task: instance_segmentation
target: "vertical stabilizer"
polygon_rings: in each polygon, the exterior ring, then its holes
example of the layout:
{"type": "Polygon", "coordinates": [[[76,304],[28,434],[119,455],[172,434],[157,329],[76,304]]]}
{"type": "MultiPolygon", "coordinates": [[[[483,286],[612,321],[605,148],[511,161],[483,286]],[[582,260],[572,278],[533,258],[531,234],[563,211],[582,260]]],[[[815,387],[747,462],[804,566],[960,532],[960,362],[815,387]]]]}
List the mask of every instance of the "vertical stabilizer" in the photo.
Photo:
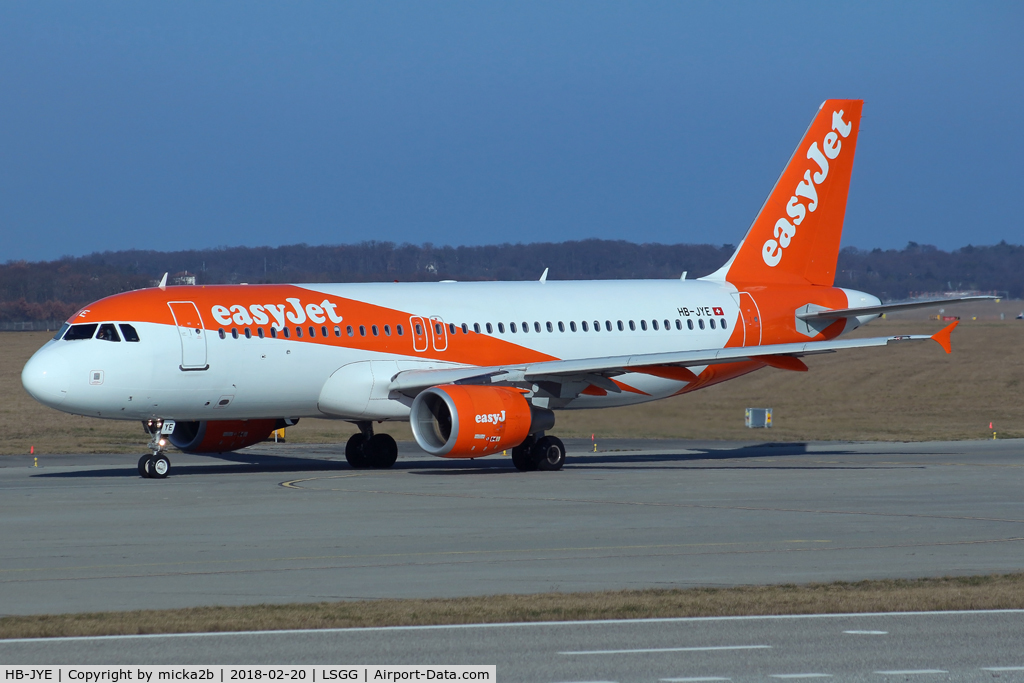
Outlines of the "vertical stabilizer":
{"type": "Polygon", "coordinates": [[[862,107],[862,100],[826,100],[821,107],[737,250],[725,265],[707,278],[745,284],[807,284],[831,286],[834,280],[862,107]]]}

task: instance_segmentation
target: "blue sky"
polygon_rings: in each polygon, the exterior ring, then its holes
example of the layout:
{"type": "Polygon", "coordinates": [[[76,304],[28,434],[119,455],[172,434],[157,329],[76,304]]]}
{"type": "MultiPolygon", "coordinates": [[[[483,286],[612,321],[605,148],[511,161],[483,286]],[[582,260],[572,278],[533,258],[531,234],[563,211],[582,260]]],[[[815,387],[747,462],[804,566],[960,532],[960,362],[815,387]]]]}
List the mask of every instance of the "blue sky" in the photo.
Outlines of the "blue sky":
{"type": "Polygon", "coordinates": [[[738,243],[822,100],[831,97],[866,100],[844,234],[844,245],[898,249],[911,240],[950,249],[966,245],[1024,241],[1024,40],[1024,3],[573,3],[50,3],[0,2],[0,262],[131,248],[169,250],[239,245],[334,244],[373,240],[461,245],[600,238],[649,242],[738,243]]]}

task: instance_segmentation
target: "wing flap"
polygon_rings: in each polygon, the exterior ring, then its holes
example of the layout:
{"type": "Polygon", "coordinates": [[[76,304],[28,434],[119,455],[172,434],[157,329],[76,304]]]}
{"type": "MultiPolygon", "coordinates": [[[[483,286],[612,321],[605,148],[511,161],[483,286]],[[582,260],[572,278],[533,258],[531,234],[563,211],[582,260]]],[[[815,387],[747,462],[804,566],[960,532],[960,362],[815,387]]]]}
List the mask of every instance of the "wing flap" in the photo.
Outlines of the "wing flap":
{"type": "Polygon", "coordinates": [[[389,385],[389,390],[409,395],[439,384],[517,384],[562,377],[566,380],[587,381],[603,389],[607,383],[600,380],[630,372],[644,372],[644,368],[689,367],[763,359],[766,364],[789,369],[798,369],[797,364],[783,359],[833,352],[847,349],[876,347],[898,342],[932,340],[947,348],[951,326],[935,335],[904,335],[855,339],[803,342],[746,347],[658,353],[553,361],[485,367],[467,366],[460,368],[432,370],[411,370],[398,373],[389,385]]]}

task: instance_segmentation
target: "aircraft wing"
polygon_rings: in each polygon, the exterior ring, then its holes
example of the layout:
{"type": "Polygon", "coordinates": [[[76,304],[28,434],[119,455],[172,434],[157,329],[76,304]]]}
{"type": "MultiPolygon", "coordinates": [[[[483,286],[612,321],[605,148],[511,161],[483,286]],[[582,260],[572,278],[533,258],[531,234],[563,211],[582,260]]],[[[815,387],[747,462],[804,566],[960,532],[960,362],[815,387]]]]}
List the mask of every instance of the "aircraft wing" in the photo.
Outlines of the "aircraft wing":
{"type": "Polygon", "coordinates": [[[995,299],[999,297],[988,295],[978,295],[972,296],[910,301],[864,307],[841,309],[799,312],[795,315],[800,319],[805,321],[822,320],[832,320],[867,315],[879,315],[891,312],[930,307],[942,304],[949,304],[970,301],[995,299]]]}
{"type": "Polygon", "coordinates": [[[950,353],[950,332],[959,323],[955,322],[933,335],[902,335],[856,339],[803,342],[731,348],[629,355],[568,360],[560,360],[486,367],[471,366],[445,369],[403,371],[394,376],[388,390],[412,396],[427,388],[441,384],[515,384],[546,380],[586,382],[616,393],[622,390],[608,378],[627,373],[666,368],[682,368],[740,361],[761,360],[770,365],[792,369],[805,369],[796,358],[847,349],[873,347],[909,341],[934,340],[950,353]]]}

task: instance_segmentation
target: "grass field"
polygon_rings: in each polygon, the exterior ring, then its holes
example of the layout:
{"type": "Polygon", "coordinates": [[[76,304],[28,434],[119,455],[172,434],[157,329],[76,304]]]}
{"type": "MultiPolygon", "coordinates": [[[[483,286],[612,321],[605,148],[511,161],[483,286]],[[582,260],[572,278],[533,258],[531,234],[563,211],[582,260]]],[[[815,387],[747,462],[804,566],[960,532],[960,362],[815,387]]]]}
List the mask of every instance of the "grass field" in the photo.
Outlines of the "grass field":
{"type": "MultiPolygon", "coordinates": [[[[554,433],[564,436],[683,438],[736,440],[759,439],[775,441],[871,440],[911,441],[991,438],[990,421],[999,437],[1024,437],[1024,322],[1013,319],[1023,304],[1013,301],[959,306],[955,311],[965,319],[953,335],[953,354],[947,355],[933,342],[840,352],[806,359],[811,372],[802,373],[766,368],[748,376],[684,396],[637,406],[596,411],[559,411],[554,433]],[[743,427],[745,407],[773,407],[774,425],[770,431],[752,431],[743,427]]],[[[0,454],[28,453],[31,446],[40,453],[142,452],[147,439],[138,422],[120,422],[71,416],[37,404],[21,387],[20,372],[28,357],[52,335],[45,333],[1,332],[0,380],[4,389],[0,397],[0,454]]],[[[356,430],[350,423],[306,418],[286,434],[290,442],[342,443],[356,430]]],[[[876,336],[904,333],[934,333],[945,324],[929,320],[927,311],[874,322],[853,335],[876,336]]],[[[401,440],[412,439],[407,423],[377,426],[401,440]]]]}
{"type": "Polygon", "coordinates": [[[0,618],[0,638],[14,638],[335,628],[416,625],[749,615],[935,611],[944,610],[1024,609],[1024,574],[908,580],[877,580],[864,582],[722,588],[665,589],[522,595],[503,595],[449,599],[381,600],[302,604],[268,605],[9,617],[0,618]]]}

